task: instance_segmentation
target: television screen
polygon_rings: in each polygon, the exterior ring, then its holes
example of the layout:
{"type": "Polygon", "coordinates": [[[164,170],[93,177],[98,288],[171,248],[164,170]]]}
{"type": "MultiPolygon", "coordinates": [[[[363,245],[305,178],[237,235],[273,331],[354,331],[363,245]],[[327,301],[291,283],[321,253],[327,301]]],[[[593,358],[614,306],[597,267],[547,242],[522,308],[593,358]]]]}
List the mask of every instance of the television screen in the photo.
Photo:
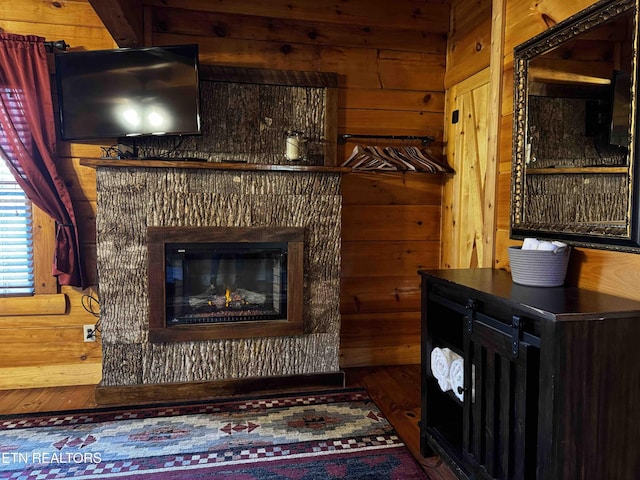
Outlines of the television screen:
{"type": "Polygon", "coordinates": [[[92,140],[144,135],[184,135],[200,133],[200,111],[198,75],[198,45],[172,46],[58,53],[55,57],[61,136],[65,140],[92,140]]]}
{"type": "Polygon", "coordinates": [[[611,105],[610,112],[611,119],[609,141],[610,145],[616,145],[629,148],[630,139],[631,92],[630,76],[627,72],[615,70],[611,82],[611,105]]]}

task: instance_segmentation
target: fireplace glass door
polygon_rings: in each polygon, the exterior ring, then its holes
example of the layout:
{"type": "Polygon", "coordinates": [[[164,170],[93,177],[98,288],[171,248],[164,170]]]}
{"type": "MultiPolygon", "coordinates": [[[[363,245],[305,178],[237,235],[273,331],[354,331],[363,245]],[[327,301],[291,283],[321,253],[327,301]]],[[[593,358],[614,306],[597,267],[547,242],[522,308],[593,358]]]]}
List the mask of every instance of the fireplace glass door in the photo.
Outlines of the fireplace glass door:
{"type": "Polygon", "coordinates": [[[178,227],[151,226],[147,228],[149,305],[149,341],[156,343],[303,335],[304,330],[303,305],[304,273],[304,227],[202,227],[198,226],[178,227]]]}
{"type": "Polygon", "coordinates": [[[165,307],[167,326],[194,324],[274,320],[287,318],[287,242],[220,242],[216,243],[165,243],[165,307]]]}

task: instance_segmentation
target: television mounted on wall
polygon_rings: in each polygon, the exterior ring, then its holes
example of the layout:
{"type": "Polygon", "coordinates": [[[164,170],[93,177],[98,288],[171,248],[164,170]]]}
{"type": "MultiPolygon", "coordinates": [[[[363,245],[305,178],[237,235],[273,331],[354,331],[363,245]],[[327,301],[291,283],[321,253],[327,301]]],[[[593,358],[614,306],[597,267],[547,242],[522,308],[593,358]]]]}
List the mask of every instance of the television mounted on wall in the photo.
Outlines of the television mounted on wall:
{"type": "Polygon", "coordinates": [[[610,111],[609,144],[629,148],[630,144],[631,99],[631,77],[629,73],[617,70],[615,70],[611,80],[610,111]]]}
{"type": "Polygon", "coordinates": [[[56,54],[55,59],[57,94],[59,102],[59,116],[61,139],[66,140],[98,140],[127,137],[158,135],[192,135],[201,134],[197,44],[169,46],[87,51],[72,51],[56,54]]]}

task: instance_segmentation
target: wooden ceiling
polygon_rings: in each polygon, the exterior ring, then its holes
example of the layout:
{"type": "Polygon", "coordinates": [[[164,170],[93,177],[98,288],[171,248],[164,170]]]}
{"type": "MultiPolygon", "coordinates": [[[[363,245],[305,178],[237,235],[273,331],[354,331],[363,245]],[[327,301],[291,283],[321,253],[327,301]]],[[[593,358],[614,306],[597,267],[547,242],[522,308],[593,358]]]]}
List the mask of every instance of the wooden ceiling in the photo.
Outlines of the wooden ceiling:
{"type": "MultiPolygon", "coordinates": [[[[278,12],[292,19],[303,10],[305,2],[311,4],[315,2],[304,0],[297,5],[291,5],[289,1],[284,0],[271,3],[258,8],[251,2],[244,2],[236,5],[232,0],[228,5],[208,0],[173,1],[169,0],[88,0],[119,47],[135,47],[149,45],[149,39],[145,38],[145,34],[150,30],[150,25],[145,25],[145,18],[152,17],[144,9],[152,9],[156,6],[175,8],[183,10],[198,10],[205,11],[209,10],[215,5],[216,9],[229,12],[240,13],[244,8],[241,4],[250,5],[254,15],[270,16],[271,12],[278,12]]],[[[409,0],[402,10],[406,16],[393,15],[398,9],[393,0],[387,5],[384,0],[376,2],[377,5],[369,4],[369,0],[359,0],[349,3],[348,8],[352,11],[348,14],[345,6],[336,5],[334,15],[338,14],[346,24],[365,19],[370,15],[384,19],[388,22],[392,23],[400,21],[414,20],[420,24],[429,23],[429,7],[438,4],[449,4],[449,0],[409,0]]]]}
{"type": "Polygon", "coordinates": [[[89,2],[96,12],[120,48],[121,47],[132,47],[143,46],[143,6],[141,0],[89,0],[89,2]]]}

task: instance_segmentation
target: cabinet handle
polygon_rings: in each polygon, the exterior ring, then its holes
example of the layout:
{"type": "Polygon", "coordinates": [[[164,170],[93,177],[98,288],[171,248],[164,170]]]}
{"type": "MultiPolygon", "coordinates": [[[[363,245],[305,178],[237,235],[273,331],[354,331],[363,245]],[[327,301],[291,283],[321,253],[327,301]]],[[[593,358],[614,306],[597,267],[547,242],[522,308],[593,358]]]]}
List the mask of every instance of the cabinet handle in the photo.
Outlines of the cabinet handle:
{"type": "Polygon", "coordinates": [[[512,315],[511,332],[512,357],[518,358],[519,352],[519,348],[521,332],[523,324],[521,317],[517,315],[512,315]]]}
{"type": "Polygon", "coordinates": [[[466,324],[468,333],[471,334],[473,333],[473,323],[475,315],[476,307],[476,301],[473,299],[468,299],[466,307],[467,313],[465,317],[466,324]]]}

